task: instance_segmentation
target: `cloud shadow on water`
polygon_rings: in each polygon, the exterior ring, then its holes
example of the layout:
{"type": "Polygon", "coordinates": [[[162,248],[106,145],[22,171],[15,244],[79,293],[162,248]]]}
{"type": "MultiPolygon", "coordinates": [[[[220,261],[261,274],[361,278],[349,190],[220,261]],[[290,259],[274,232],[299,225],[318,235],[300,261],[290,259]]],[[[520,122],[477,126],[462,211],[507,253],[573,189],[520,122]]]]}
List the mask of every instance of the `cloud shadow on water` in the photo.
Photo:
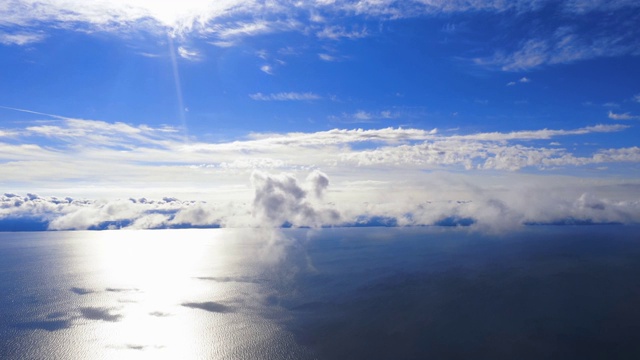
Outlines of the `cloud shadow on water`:
{"type": "Polygon", "coordinates": [[[22,329],[33,330],[37,329],[44,330],[51,332],[66,329],[72,327],[72,323],[71,319],[57,319],[55,320],[50,320],[36,321],[21,323],[16,325],[17,328],[22,329]]]}
{"type": "Polygon", "coordinates": [[[94,292],[93,290],[85,288],[77,287],[73,287],[69,290],[79,295],[84,295],[89,294],[94,292]]]}
{"type": "Polygon", "coordinates": [[[111,288],[109,287],[105,289],[105,291],[110,292],[139,292],[140,290],[136,288],[111,288]]]}
{"type": "Polygon", "coordinates": [[[91,320],[99,320],[111,322],[115,322],[119,321],[123,316],[119,314],[113,314],[111,309],[102,307],[84,307],[79,309],[83,318],[91,320]]]}
{"type": "Polygon", "coordinates": [[[251,283],[258,283],[261,281],[258,279],[256,279],[244,276],[238,277],[229,277],[223,276],[217,277],[207,276],[203,276],[201,277],[195,277],[195,279],[200,280],[207,281],[220,282],[224,283],[228,282],[251,283]]]}
{"type": "Polygon", "coordinates": [[[172,314],[170,313],[159,311],[152,311],[154,312],[150,312],[149,315],[157,317],[165,317],[172,316],[172,314]]]}
{"type": "Polygon", "coordinates": [[[209,301],[210,302],[190,302],[180,304],[186,307],[197,309],[201,309],[209,312],[220,313],[226,313],[233,312],[233,308],[223,304],[209,301]]]}

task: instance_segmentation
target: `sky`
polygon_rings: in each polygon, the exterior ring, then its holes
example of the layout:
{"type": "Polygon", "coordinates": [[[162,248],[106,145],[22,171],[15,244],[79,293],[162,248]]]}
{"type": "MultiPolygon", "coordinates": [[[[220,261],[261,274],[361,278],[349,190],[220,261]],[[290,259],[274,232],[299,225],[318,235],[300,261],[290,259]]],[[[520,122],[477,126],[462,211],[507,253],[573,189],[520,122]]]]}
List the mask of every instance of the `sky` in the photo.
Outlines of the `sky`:
{"type": "Polygon", "coordinates": [[[7,0],[0,3],[0,185],[0,229],[68,229],[280,226],[463,225],[496,230],[531,224],[639,223],[640,217],[640,2],[633,0],[466,0],[256,1],[242,0],[161,2],[157,1],[7,0]]]}

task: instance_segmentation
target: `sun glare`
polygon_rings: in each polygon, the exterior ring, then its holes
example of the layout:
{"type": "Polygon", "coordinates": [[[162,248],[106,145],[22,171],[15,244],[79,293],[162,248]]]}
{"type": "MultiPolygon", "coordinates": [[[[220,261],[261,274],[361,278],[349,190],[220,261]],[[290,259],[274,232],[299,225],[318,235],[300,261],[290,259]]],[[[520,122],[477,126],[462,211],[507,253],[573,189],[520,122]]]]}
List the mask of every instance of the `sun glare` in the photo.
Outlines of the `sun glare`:
{"type": "MultiPolygon", "coordinates": [[[[226,295],[223,282],[201,280],[227,276],[234,270],[227,267],[226,255],[234,245],[233,232],[221,230],[131,231],[120,230],[117,237],[110,231],[92,234],[93,239],[78,244],[84,248],[79,252],[96,254],[82,265],[95,281],[81,285],[88,291],[103,294],[97,299],[101,303],[109,303],[108,307],[87,307],[99,312],[93,316],[105,320],[103,326],[95,329],[95,335],[107,344],[126,344],[130,347],[144,349],[144,355],[150,358],[195,358],[201,355],[207,344],[199,344],[199,335],[207,328],[220,326],[229,321],[229,317],[219,316],[212,312],[208,317],[202,317],[207,304],[222,304],[226,295]],[[183,304],[196,304],[191,307],[183,304]]],[[[219,349],[229,342],[221,339],[213,339],[219,349]]],[[[121,349],[113,348],[114,354],[122,355],[121,349]]]]}

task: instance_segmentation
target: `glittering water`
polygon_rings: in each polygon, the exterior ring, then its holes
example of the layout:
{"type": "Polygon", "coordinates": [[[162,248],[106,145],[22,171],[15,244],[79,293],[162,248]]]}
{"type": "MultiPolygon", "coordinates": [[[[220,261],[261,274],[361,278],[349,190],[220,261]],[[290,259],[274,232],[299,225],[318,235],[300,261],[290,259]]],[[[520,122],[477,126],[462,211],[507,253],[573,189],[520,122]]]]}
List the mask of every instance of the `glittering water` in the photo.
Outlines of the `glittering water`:
{"type": "Polygon", "coordinates": [[[516,233],[485,235],[454,228],[379,228],[265,231],[227,229],[79,232],[0,233],[0,359],[114,359],[141,358],[222,359],[235,358],[258,359],[490,358],[495,359],[640,358],[640,227],[605,226],[578,227],[531,227],[516,233]]]}

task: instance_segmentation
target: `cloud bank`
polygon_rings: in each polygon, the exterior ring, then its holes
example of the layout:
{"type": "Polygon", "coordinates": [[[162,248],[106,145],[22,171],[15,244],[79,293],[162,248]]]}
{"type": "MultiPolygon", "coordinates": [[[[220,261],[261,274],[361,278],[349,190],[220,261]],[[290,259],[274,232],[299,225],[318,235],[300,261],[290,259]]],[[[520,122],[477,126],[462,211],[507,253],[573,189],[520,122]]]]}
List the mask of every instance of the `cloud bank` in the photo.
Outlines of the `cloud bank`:
{"type": "Polygon", "coordinates": [[[447,225],[465,225],[494,228],[500,224],[514,226],[539,223],[638,223],[640,184],[636,177],[640,156],[638,146],[600,147],[592,145],[608,137],[619,137],[633,130],[629,124],[599,124],[570,129],[517,130],[505,132],[463,132],[408,128],[341,129],[304,133],[253,133],[233,141],[205,142],[193,137],[186,141],[178,129],[73,118],[49,114],[48,122],[21,123],[22,127],[4,128],[0,140],[0,177],[5,193],[0,199],[0,223],[3,230],[136,229],[203,227],[281,227],[447,225]]]}
{"type": "Polygon", "coordinates": [[[640,199],[628,195],[640,193],[640,182],[604,184],[598,181],[576,183],[576,178],[550,178],[546,184],[526,176],[519,177],[517,186],[507,184],[515,179],[493,179],[493,183],[484,184],[472,183],[471,178],[446,176],[442,174],[426,178],[430,181],[426,184],[398,183],[394,184],[382,183],[349,184],[352,188],[331,192],[327,175],[315,170],[302,182],[289,173],[271,174],[256,171],[251,176],[254,192],[253,203],[239,205],[170,199],[85,200],[27,195],[5,194],[0,197],[0,231],[151,229],[239,227],[276,229],[284,227],[419,226],[468,226],[482,230],[499,231],[525,225],[548,224],[560,225],[617,224],[640,224],[640,199]]]}

